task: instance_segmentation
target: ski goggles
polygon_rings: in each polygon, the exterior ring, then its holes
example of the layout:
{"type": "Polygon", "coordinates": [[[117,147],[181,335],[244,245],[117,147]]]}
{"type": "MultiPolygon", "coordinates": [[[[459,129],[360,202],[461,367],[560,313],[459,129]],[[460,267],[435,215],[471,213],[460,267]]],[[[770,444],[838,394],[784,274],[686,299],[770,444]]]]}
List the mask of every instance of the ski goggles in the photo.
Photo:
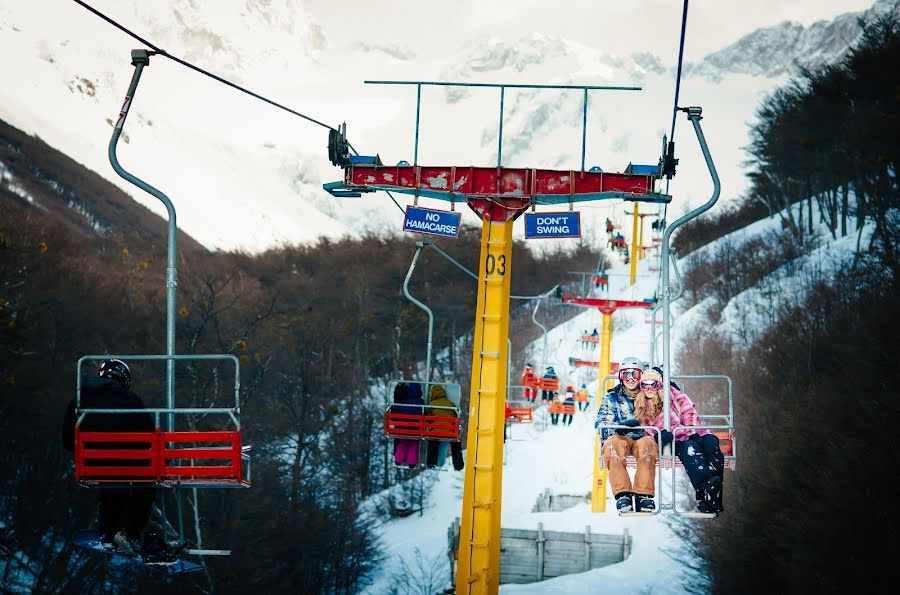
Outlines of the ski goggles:
{"type": "Polygon", "coordinates": [[[641,371],[638,369],[630,368],[628,369],[620,370],[618,374],[619,379],[625,381],[635,381],[640,380],[641,375],[641,371]]]}
{"type": "Polygon", "coordinates": [[[660,381],[653,379],[655,380],[645,380],[640,382],[640,386],[641,390],[650,390],[657,391],[662,388],[662,384],[660,381]]]}

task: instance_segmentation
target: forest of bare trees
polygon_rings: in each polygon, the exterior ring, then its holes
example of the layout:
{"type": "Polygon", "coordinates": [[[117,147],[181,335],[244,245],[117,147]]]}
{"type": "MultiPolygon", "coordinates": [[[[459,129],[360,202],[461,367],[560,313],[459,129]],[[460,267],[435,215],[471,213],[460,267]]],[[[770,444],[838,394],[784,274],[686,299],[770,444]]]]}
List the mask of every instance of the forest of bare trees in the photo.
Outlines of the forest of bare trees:
{"type": "Polygon", "coordinates": [[[725,512],[716,522],[680,525],[690,555],[683,556],[686,572],[710,580],[693,582],[698,592],[730,593],[871,592],[896,588],[900,575],[894,556],[900,547],[898,517],[884,497],[895,492],[900,474],[893,423],[900,413],[897,397],[900,295],[898,289],[897,248],[900,237],[900,187],[897,180],[900,140],[900,27],[890,16],[867,27],[863,41],[839,64],[803,75],[769,97],[760,108],[751,146],[753,189],[742,205],[685,226],[678,238],[684,253],[757,218],[759,213],[782,217],[782,233],[755,243],[723,249],[687,274],[685,282],[695,302],[710,295],[719,306],[711,310],[712,323],[731,298],[757,283],[760,277],[800,255],[811,233],[812,203],[818,203],[826,229],[835,237],[857,233],[856,256],[832,278],[807,279],[808,292],[767,313],[772,322],[768,331],[745,346],[737,336],[722,336],[700,329],[687,339],[679,364],[685,373],[718,370],[731,375],[735,382],[736,430],[741,453],[736,472],[726,475],[725,512]],[[870,241],[861,242],[863,225],[875,228],[870,241]]]}

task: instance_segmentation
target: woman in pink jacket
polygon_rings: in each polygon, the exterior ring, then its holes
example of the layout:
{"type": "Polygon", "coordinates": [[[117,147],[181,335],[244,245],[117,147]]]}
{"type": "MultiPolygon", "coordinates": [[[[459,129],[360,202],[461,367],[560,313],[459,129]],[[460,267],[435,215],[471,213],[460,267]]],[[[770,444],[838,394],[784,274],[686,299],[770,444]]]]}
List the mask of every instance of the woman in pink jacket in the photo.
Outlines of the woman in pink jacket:
{"type": "MultiPolygon", "coordinates": [[[[675,453],[681,461],[695,490],[699,501],[698,510],[705,513],[717,513],[722,511],[722,496],[724,461],[717,436],[707,429],[682,428],[675,431],[675,453]]],[[[654,426],[660,429],[664,446],[672,441],[672,433],[664,429],[664,417],[662,395],[663,377],[655,368],[643,372],[640,384],[641,393],[635,400],[635,417],[644,425],[654,426]]],[[[690,398],[675,386],[670,386],[670,427],[699,426],[702,422],[690,398]]],[[[657,439],[652,430],[647,431],[657,439]]]]}

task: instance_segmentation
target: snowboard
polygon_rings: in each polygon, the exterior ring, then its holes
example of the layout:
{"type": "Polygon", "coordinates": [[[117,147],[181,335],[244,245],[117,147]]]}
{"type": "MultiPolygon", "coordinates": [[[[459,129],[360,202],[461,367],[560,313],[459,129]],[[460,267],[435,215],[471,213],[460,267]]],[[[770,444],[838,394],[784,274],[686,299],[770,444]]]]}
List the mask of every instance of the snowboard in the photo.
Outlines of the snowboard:
{"type": "Polygon", "coordinates": [[[162,565],[144,563],[140,556],[132,557],[125,554],[104,548],[101,542],[101,534],[97,531],[81,531],[75,537],[73,543],[79,547],[100,552],[118,559],[126,560],[134,562],[154,571],[170,575],[192,572],[203,568],[198,564],[180,559],[173,563],[162,565]]]}

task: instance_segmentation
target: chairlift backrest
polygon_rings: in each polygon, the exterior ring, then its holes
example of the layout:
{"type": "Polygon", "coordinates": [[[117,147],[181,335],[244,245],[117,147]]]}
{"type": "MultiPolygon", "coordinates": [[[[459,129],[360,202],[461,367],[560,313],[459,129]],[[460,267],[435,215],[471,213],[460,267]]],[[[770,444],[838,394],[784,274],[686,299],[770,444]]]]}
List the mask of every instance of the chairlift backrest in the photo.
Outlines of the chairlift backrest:
{"type": "MultiPolygon", "coordinates": [[[[240,370],[238,358],[230,354],[203,354],[199,355],[91,355],[80,358],[77,365],[75,447],[76,481],[86,487],[125,485],[139,483],[162,486],[217,487],[250,487],[250,458],[241,441],[240,402],[240,370]],[[207,361],[212,360],[229,361],[234,364],[234,406],[192,408],[188,407],[129,409],[91,409],[81,407],[82,368],[85,362],[115,359],[126,361],[207,361]],[[100,431],[82,431],[82,423],[90,416],[132,414],[138,411],[153,416],[154,432],[132,433],[100,431]],[[175,421],[190,417],[222,420],[213,431],[175,431],[175,421]],[[102,447],[103,443],[119,445],[117,450],[102,447]],[[209,460],[215,460],[218,464],[210,465],[209,460]],[[134,465],[140,459],[142,467],[134,465]]],[[[141,378],[133,378],[138,384],[141,378]]]]}

